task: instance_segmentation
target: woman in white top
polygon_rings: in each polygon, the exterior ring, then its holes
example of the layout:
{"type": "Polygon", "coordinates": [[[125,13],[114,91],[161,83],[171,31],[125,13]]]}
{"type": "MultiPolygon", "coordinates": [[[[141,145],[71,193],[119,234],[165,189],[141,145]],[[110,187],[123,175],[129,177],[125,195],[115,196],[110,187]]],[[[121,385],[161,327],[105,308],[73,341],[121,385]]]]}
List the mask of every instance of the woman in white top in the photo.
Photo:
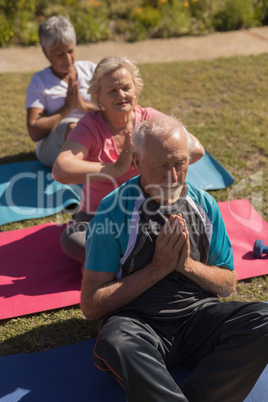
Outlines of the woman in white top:
{"type": "Polygon", "coordinates": [[[76,41],[76,34],[73,25],[65,18],[61,16],[52,16],[42,23],[39,28],[39,39],[44,53],[51,65],[43,70],[34,74],[27,89],[26,98],[27,120],[27,126],[29,134],[33,141],[39,141],[36,150],[36,154],[41,163],[51,168],[55,160],[69,133],[75,126],[78,120],[86,113],[95,109],[87,92],[88,88],[88,84],[92,77],[96,66],[96,64],[90,61],[75,61],[76,41]]]}

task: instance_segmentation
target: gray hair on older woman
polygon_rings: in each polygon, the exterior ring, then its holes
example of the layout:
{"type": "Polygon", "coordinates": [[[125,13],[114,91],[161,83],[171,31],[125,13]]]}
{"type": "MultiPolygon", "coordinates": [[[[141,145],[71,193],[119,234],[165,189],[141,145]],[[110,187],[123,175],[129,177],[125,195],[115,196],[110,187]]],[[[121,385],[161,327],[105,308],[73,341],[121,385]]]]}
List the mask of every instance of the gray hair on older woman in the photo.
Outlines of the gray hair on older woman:
{"type": "Polygon", "coordinates": [[[62,16],[51,16],[42,23],[39,27],[39,40],[41,45],[44,50],[48,53],[50,52],[51,48],[58,45],[59,42],[62,42],[67,45],[72,44],[76,45],[76,33],[74,28],[70,21],[66,18],[62,16]]]}

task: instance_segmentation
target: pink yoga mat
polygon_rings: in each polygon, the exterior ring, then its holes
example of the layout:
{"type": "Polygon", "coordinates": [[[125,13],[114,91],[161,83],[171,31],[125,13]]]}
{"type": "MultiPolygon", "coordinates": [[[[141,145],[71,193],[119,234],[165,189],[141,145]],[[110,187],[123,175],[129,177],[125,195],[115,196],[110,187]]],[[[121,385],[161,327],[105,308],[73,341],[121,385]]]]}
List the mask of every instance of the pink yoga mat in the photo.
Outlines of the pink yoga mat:
{"type": "MultiPolygon", "coordinates": [[[[80,264],[65,256],[60,247],[59,241],[60,235],[64,228],[53,223],[35,226],[30,228],[0,233],[0,319],[9,318],[77,304],[80,300],[80,289],[81,283],[80,264]]],[[[268,274],[268,255],[264,256],[260,259],[254,259],[252,252],[255,239],[261,239],[268,245],[268,225],[254,209],[247,199],[219,203],[220,208],[234,249],[234,260],[239,280],[257,276],[268,274]]]]}
{"type": "Polygon", "coordinates": [[[60,235],[64,228],[53,223],[48,223],[25,229],[4,232],[0,233],[0,319],[9,318],[57,308],[72,305],[79,303],[80,299],[81,275],[80,264],[64,255],[60,247],[59,242],[60,235]]]}
{"type": "Polygon", "coordinates": [[[225,222],[226,228],[230,238],[233,247],[234,257],[234,263],[239,281],[240,280],[268,274],[268,255],[263,255],[261,259],[255,259],[253,256],[253,248],[255,240],[258,239],[263,240],[264,244],[268,245],[268,224],[258,213],[247,199],[243,199],[239,200],[235,200],[218,203],[225,222]]]}

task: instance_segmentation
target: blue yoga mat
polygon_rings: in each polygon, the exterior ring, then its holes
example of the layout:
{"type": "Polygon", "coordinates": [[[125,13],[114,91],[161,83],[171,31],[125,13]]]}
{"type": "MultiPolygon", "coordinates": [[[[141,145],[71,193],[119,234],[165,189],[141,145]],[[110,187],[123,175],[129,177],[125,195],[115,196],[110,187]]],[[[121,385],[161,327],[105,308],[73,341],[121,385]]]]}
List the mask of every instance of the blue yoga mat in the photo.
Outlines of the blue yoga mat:
{"type": "Polygon", "coordinates": [[[0,225],[12,222],[35,218],[39,218],[49,216],[59,212],[72,204],[79,204],[81,196],[81,186],[65,185],[55,181],[52,177],[51,169],[47,168],[37,161],[29,161],[10,164],[0,165],[0,225]]]}
{"type": "MultiPolygon", "coordinates": [[[[0,398],[0,402],[16,402],[20,401],[27,402],[90,402],[125,402],[126,400],[124,392],[121,386],[112,377],[96,368],[93,363],[92,351],[95,343],[95,337],[93,339],[39,353],[13,355],[0,357],[0,369],[1,375],[0,398]]],[[[248,402],[267,402],[268,388],[268,365],[245,401],[248,402]]],[[[178,384],[191,372],[191,368],[172,368],[171,373],[178,384]]]]}
{"type": "Polygon", "coordinates": [[[223,189],[229,186],[234,182],[234,178],[207,150],[204,156],[198,161],[194,164],[190,165],[187,173],[186,181],[204,190],[216,190],[223,189]]]}

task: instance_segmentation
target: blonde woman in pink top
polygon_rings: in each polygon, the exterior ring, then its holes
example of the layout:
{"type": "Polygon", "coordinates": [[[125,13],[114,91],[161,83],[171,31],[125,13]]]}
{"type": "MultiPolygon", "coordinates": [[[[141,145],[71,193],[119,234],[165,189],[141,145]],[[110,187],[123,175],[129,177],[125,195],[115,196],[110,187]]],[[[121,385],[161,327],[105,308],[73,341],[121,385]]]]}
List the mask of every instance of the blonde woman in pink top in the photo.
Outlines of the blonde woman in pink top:
{"type": "MultiPolygon", "coordinates": [[[[81,202],[74,221],[66,227],[61,237],[61,246],[66,254],[83,263],[85,256],[85,237],[88,224],[94,215],[102,198],[128,180],[139,174],[132,165],[132,151],[131,134],[133,130],[142,120],[148,120],[156,115],[164,115],[152,108],[143,108],[138,105],[138,99],[143,87],[143,82],[140,76],[138,68],[126,58],[118,57],[107,57],[98,64],[90,82],[89,91],[93,103],[97,106],[99,110],[88,113],[80,120],[70,134],[53,166],[53,176],[57,181],[67,184],[83,184],[81,202]]],[[[194,152],[192,154],[191,164],[203,157],[204,149],[197,139],[191,134],[194,152]]]]}

